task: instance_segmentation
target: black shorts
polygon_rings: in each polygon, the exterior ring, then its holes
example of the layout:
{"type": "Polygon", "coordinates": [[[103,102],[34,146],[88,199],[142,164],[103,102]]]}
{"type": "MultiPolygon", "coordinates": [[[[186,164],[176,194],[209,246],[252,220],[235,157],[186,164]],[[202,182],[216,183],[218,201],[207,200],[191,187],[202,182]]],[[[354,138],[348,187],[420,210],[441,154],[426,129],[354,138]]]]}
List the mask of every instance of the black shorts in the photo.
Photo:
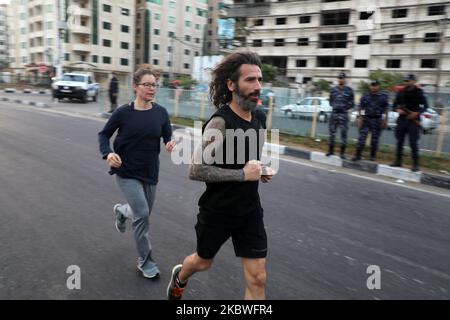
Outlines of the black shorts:
{"type": "Polygon", "coordinates": [[[255,217],[251,217],[239,226],[233,227],[219,227],[203,223],[198,220],[195,227],[197,239],[197,254],[204,259],[212,259],[217,253],[222,245],[231,237],[233,244],[235,253],[237,257],[248,258],[265,258],[267,254],[267,238],[262,215],[255,217]]]}

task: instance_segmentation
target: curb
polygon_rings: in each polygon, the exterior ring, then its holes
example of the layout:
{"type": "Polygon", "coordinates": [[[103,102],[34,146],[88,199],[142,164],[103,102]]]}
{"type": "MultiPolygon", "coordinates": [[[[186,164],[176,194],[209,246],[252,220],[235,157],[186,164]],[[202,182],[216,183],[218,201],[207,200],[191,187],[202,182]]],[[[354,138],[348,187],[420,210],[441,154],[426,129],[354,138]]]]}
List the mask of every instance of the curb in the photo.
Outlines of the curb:
{"type": "Polygon", "coordinates": [[[16,103],[21,104],[30,105],[42,108],[49,108],[51,107],[47,104],[42,102],[38,102],[26,100],[11,98],[0,96],[0,101],[7,101],[16,103]]]}
{"type": "MultiPolygon", "coordinates": [[[[362,160],[355,162],[335,156],[328,157],[322,152],[304,150],[299,148],[295,148],[283,145],[265,143],[265,147],[271,151],[283,155],[290,156],[328,165],[356,170],[388,177],[396,179],[418,183],[433,186],[450,190],[450,177],[420,172],[412,172],[405,168],[398,168],[376,163],[370,161],[362,160]]],[[[15,99],[0,96],[0,101],[10,101],[22,104],[26,104],[44,108],[51,108],[47,104],[38,102],[15,99]]],[[[183,129],[187,129],[193,132],[195,128],[172,124],[172,130],[183,129]]],[[[99,117],[109,119],[112,114],[105,112],[98,114],[99,117]]]]}

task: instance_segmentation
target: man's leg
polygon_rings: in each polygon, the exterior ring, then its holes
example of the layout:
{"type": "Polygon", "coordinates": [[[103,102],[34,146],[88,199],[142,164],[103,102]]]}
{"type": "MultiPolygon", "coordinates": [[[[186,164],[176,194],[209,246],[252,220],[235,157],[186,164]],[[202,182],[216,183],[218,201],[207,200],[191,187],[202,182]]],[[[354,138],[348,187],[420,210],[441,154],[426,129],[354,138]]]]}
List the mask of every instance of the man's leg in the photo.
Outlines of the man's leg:
{"type": "Polygon", "coordinates": [[[394,163],[391,164],[391,166],[399,167],[403,166],[402,165],[403,147],[406,131],[405,127],[406,123],[403,119],[398,119],[397,122],[397,126],[395,132],[395,136],[397,140],[396,149],[396,154],[394,163]]]}
{"type": "Polygon", "coordinates": [[[253,259],[247,258],[242,258],[242,262],[244,270],[244,274],[246,282],[245,296],[245,300],[265,300],[265,292],[266,274],[265,265],[266,259],[264,258],[253,259]]]}
{"type": "Polygon", "coordinates": [[[363,123],[361,128],[359,131],[359,137],[357,146],[356,151],[355,157],[351,160],[356,161],[357,161],[361,159],[361,156],[363,151],[369,128],[367,124],[365,119],[363,119],[363,123]]]}
{"type": "Polygon", "coordinates": [[[345,114],[339,114],[339,125],[341,133],[341,140],[340,157],[343,159],[345,159],[345,152],[347,144],[348,123],[348,116],[345,112],[345,114]]]}
{"type": "Polygon", "coordinates": [[[337,114],[333,113],[332,113],[329,120],[329,150],[327,154],[325,155],[329,156],[334,154],[335,139],[337,127],[337,114]]]}
{"type": "Polygon", "coordinates": [[[416,125],[417,124],[411,122],[409,125],[408,130],[409,140],[411,149],[411,153],[413,162],[412,171],[416,172],[420,170],[419,165],[419,152],[418,141],[420,137],[420,127],[416,125]]]}
{"type": "Polygon", "coordinates": [[[371,154],[370,159],[371,161],[375,161],[379,143],[379,139],[381,132],[382,119],[371,119],[370,125],[371,137],[371,154]]]}

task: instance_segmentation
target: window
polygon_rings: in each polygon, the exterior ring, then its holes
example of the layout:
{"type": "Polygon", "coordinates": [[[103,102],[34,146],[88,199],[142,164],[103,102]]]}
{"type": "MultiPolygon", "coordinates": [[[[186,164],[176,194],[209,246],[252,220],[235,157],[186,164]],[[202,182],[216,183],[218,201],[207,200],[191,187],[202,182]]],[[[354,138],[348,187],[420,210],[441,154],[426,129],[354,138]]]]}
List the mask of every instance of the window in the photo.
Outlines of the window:
{"type": "Polygon", "coordinates": [[[110,5],[104,4],[103,5],[103,11],[106,12],[110,12],[108,13],[112,12],[112,7],[110,5]]]}
{"type": "Polygon", "coordinates": [[[190,28],[192,25],[191,21],[185,21],[185,26],[190,28]]]}
{"type": "Polygon", "coordinates": [[[53,27],[53,22],[52,21],[48,21],[46,24],[47,29],[52,29],[53,27]]]}
{"type": "Polygon", "coordinates": [[[364,12],[360,12],[360,13],[359,19],[362,20],[367,20],[371,18],[374,13],[375,12],[371,11],[367,12],[368,11],[362,11],[364,12]]]}
{"type": "Polygon", "coordinates": [[[129,26],[123,25],[121,25],[121,31],[125,33],[129,33],[129,26]]]}
{"type": "Polygon", "coordinates": [[[154,35],[160,35],[160,30],[158,29],[154,29],[154,35]]]}
{"type": "Polygon", "coordinates": [[[437,66],[437,60],[435,59],[422,59],[421,62],[421,68],[436,68],[437,66]]]}
{"type": "Polygon", "coordinates": [[[331,34],[320,34],[319,37],[319,48],[346,48],[347,46],[347,33],[333,33],[331,34]]]}
{"type": "Polygon", "coordinates": [[[386,60],[386,68],[401,68],[401,60],[397,59],[390,59],[386,60]]]}
{"type": "Polygon", "coordinates": [[[350,11],[336,11],[334,12],[330,12],[322,13],[321,16],[321,25],[345,25],[349,24],[350,15],[350,11]]]}
{"type": "Polygon", "coordinates": [[[184,63],[184,69],[189,69],[190,67],[191,66],[187,63],[184,63]]]}
{"type": "Polygon", "coordinates": [[[160,20],[161,16],[161,14],[159,13],[155,13],[154,16],[155,21],[156,20],[160,20]]]}
{"type": "Polygon", "coordinates": [[[169,31],[168,33],[168,37],[171,38],[171,37],[175,37],[175,33],[173,31],[169,31]]]}
{"type": "Polygon", "coordinates": [[[400,35],[390,35],[389,38],[388,42],[391,44],[395,44],[404,43],[404,35],[402,34],[400,35]]]}
{"type": "Polygon", "coordinates": [[[195,43],[199,44],[200,42],[200,38],[195,38],[195,43]]]}
{"type": "Polygon", "coordinates": [[[173,47],[169,46],[168,45],[167,50],[169,53],[172,52],[172,48],[173,47]]]}
{"type": "Polygon", "coordinates": [[[364,36],[358,36],[357,39],[357,44],[370,44],[370,36],[366,35],[362,35],[364,36]]]}
{"type": "Polygon", "coordinates": [[[169,8],[173,8],[172,9],[176,8],[176,2],[174,1],[170,1],[169,4],[169,8]]]}
{"type": "Polygon", "coordinates": [[[354,63],[354,67],[357,68],[367,68],[368,64],[368,60],[366,60],[356,59],[354,63]]]}
{"type": "Polygon", "coordinates": [[[111,40],[105,39],[103,39],[103,46],[107,47],[111,47],[111,40]]]}
{"type": "Polygon", "coordinates": [[[299,19],[299,23],[301,24],[310,23],[311,21],[311,16],[300,16],[299,19]]]}
{"type": "Polygon", "coordinates": [[[129,49],[129,43],[127,42],[121,42],[121,49],[129,49]]]}
{"type": "Polygon", "coordinates": [[[153,65],[159,65],[159,60],[157,59],[153,59],[153,65]]]}
{"type": "Polygon", "coordinates": [[[163,0],[147,0],[148,2],[157,4],[161,4],[161,1],[163,0]]]}
{"type": "Polygon", "coordinates": [[[103,56],[103,63],[106,64],[111,64],[111,57],[103,56]]]}
{"type": "Polygon", "coordinates": [[[185,35],[185,41],[186,41],[190,42],[191,40],[191,36],[189,35],[185,35]]]}
{"type": "Polygon", "coordinates": [[[253,45],[251,46],[256,47],[262,47],[262,40],[260,39],[254,39],[253,41],[253,45]]]}
{"type": "Polygon", "coordinates": [[[111,23],[107,22],[103,22],[102,25],[103,25],[103,29],[107,30],[111,30],[112,28],[112,27],[111,23]]]}
{"type": "Polygon", "coordinates": [[[192,7],[190,6],[186,6],[185,9],[186,12],[192,12],[192,7]]]}
{"type": "Polygon", "coordinates": [[[153,46],[153,50],[158,51],[159,49],[159,44],[154,44],[153,46]]]}
{"type": "Polygon", "coordinates": [[[392,18],[403,18],[407,17],[407,15],[408,9],[395,9],[393,10],[392,11],[392,18]]]}
{"type": "Polygon", "coordinates": [[[298,38],[297,41],[297,46],[308,46],[309,44],[309,38],[298,38]]]}
{"type": "Polygon", "coordinates": [[[317,57],[317,67],[324,67],[331,68],[329,67],[337,68],[341,68],[345,67],[345,56],[321,56],[317,57]]]}
{"type": "Polygon", "coordinates": [[[275,39],[274,46],[278,47],[286,45],[285,44],[285,39],[283,38],[281,39],[275,39]]]}
{"type": "Polygon", "coordinates": [[[123,66],[128,66],[129,62],[129,60],[124,58],[121,58],[120,60],[120,64],[123,66]]]}
{"type": "Polygon", "coordinates": [[[439,33],[426,33],[424,38],[423,42],[439,42],[441,34],[439,33]]]}
{"type": "Polygon", "coordinates": [[[174,24],[176,20],[175,21],[175,17],[171,16],[169,16],[169,23],[170,23],[174,24]]]}
{"type": "MultiPolygon", "coordinates": [[[[125,16],[129,16],[130,14],[130,10],[126,8],[121,8],[121,14],[125,16]]],[[[128,66],[128,61],[127,64],[128,66]]]]}
{"type": "Polygon", "coordinates": [[[70,54],[69,53],[65,53],[64,55],[65,57],[65,61],[69,61],[70,59],[70,54]]]}
{"type": "Polygon", "coordinates": [[[171,61],[167,61],[167,67],[171,67],[172,66],[171,61]]]}
{"type": "Polygon", "coordinates": [[[186,49],[184,51],[185,56],[186,55],[190,55],[190,50],[186,49]]]}
{"type": "Polygon", "coordinates": [[[307,60],[302,59],[300,60],[296,60],[296,67],[300,68],[303,67],[307,67],[307,60]]]}
{"type": "Polygon", "coordinates": [[[96,55],[92,55],[92,62],[97,63],[98,63],[98,56],[96,55]]]}
{"type": "Polygon", "coordinates": [[[213,32],[210,30],[208,30],[208,35],[211,36],[213,35],[213,32]]]}
{"type": "Polygon", "coordinates": [[[286,18],[276,18],[276,25],[282,25],[286,24],[286,18]]]}
{"type": "Polygon", "coordinates": [[[264,24],[264,19],[255,19],[254,22],[254,26],[263,26],[264,24]]]}
{"type": "Polygon", "coordinates": [[[440,15],[445,15],[445,5],[440,5],[436,6],[429,6],[428,9],[428,14],[429,16],[440,15]]]}
{"type": "Polygon", "coordinates": [[[195,24],[195,28],[196,30],[200,30],[200,24],[195,24]]]}

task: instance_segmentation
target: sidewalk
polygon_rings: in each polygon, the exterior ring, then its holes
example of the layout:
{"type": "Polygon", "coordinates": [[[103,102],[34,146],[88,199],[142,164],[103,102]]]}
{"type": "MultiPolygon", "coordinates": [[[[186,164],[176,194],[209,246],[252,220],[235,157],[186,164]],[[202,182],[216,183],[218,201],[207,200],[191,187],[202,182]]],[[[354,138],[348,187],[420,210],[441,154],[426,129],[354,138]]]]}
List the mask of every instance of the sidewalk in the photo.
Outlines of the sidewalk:
{"type": "MultiPolygon", "coordinates": [[[[409,169],[392,167],[384,164],[379,164],[374,162],[362,160],[355,162],[348,160],[344,160],[337,156],[333,156],[327,157],[324,152],[306,150],[300,146],[295,147],[278,144],[265,143],[265,147],[271,151],[283,155],[308,160],[314,162],[333,166],[346,168],[392,178],[399,182],[405,181],[418,183],[448,189],[450,189],[450,176],[421,172],[411,172],[409,169]]],[[[22,99],[11,98],[0,95],[0,101],[5,101],[45,108],[52,108],[49,104],[40,102],[30,101],[22,99]]],[[[84,109],[83,112],[75,112],[83,115],[105,118],[109,118],[111,114],[104,112],[100,113],[95,109],[88,111],[84,109]]],[[[182,129],[193,132],[195,128],[173,124],[173,129],[182,129]]]]}

